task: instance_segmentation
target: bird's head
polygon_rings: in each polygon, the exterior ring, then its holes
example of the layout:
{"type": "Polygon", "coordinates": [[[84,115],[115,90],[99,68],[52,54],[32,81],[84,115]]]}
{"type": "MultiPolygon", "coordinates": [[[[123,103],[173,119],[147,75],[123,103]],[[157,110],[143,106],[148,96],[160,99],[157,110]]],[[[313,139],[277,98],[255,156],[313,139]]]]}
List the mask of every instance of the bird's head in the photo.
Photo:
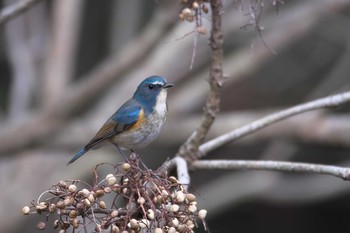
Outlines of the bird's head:
{"type": "Polygon", "coordinates": [[[144,105],[145,108],[151,113],[154,109],[156,104],[162,104],[162,103],[166,104],[167,90],[167,89],[175,85],[171,84],[167,83],[167,82],[164,77],[158,76],[150,76],[141,82],[137,88],[137,89],[134,94],[133,98],[134,98],[139,102],[144,105]]]}

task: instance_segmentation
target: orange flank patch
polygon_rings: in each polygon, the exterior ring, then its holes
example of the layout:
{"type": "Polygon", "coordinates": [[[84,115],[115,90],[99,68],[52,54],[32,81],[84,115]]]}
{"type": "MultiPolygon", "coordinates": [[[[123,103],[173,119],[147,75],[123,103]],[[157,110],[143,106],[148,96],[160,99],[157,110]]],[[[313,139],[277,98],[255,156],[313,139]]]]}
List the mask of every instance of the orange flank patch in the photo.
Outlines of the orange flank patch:
{"type": "Polygon", "coordinates": [[[144,110],[141,108],[137,121],[132,125],[130,129],[132,130],[136,130],[140,128],[142,123],[143,123],[145,119],[144,114],[144,110]]]}

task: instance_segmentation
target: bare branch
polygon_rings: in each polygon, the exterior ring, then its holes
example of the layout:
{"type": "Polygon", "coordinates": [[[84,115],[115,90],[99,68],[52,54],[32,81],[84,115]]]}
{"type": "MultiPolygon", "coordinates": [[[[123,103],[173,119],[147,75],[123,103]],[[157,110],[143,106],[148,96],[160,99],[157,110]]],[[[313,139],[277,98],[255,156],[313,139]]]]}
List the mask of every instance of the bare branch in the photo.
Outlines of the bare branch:
{"type": "Polygon", "coordinates": [[[340,167],[336,166],[315,164],[305,163],[292,162],[276,161],[270,161],[248,160],[199,160],[201,161],[196,161],[191,164],[191,169],[234,169],[265,170],[276,171],[299,172],[313,173],[318,174],[329,175],[344,179],[345,180],[350,180],[350,168],[340,167]]]}
{"type": "Polygon", "coordinates": [[[188,186],[190,183],[189,169],[188,168],[187,161],[183,158],[178,156],[170,160],[165,162],[164,165],[165,166],[171,168],[175,166],[176,166],[177,174],[178,179],[180,184],[184,185],[184,187],[187,191],[188,186]]]}
{"type": "Polygon", "coordinates": [[[44,104],[49,105],[53,104],[56,101],[60,101],[60,96],[62,96],[70,83],[75,65],[75,57],[77,49],[81,23],[81,18],[85,1],[79,0],[71,1],[69,0],[53,1],[53,16],[52,35],[49,41],[49,48],[46,60],[45,73],[45,79],[43,79],[43,96],[44,104]]]}
{"type": "MultiPolygon", "coordinates": [[[[29,110],[38,71],[37,70],[34,64],[34,55],[30,49],[29,39],[25,29],[31,21],[23,15],[21,15],[4,26],[4,34],[7,44],[6,49],[8,54],[11,67],[13,73],[11,83],[9,103],[9,119],[17,121],[22,118],[25,118],[29,110]]],[[[11,4],[14,0],[7,0],[5,3],[11,4]]],[[[31,13],[34,14],[33,7],[31,13]]]]}
{"type": "Polygon", "coordinates": [[[187,140],[180,148],[177,155],[183,157],[187,160],[192,160],[192,155],[198,151],[198,147],[203,141],[216,116],[216,114],[219,110],[220,98],[220,94],[221,88],[223,84],[223,71],[222,67],[223,59],[223,36],[221,22],[222,0],[212,0],[210,2],[212,13],[212,24],[210,40],[210,44],[212,51],[211,60],[211,64],[209,82],[210,89],[202,117],[201,123],[197,128],[187,140]]]}
{"type": "Polygon", "coordinates": [[[200,153],[196,156],[199,158],[220,147],[225,145],[265,127],[282,120],[295,115],[305,112],[317,109],[335,107],[350,101],[350,92],[347,92],[339,94],[319,99],[302,104],[298,105],[276,113],[267,116],[253,122],[252,123],[229,132],[211,140],[203,144],[198,148],[200,153]]]}
{"type": "Polygon", "coordinates": [[[1,26],[9,20],[15,17],[23,12],[27,10],[33,5],[41,1],[42,0],[20,0],[22,1],[17,1],[17,3],[11,5],[6,7],[2,10],[0,12],[0,26],[1,26]]]}

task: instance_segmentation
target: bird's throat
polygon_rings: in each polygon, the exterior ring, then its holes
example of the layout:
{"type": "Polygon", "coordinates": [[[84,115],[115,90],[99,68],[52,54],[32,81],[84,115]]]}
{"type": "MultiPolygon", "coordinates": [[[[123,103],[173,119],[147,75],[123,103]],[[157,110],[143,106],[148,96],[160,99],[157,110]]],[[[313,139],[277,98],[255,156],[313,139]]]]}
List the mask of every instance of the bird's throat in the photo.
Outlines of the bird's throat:
{"type": "Polygon", "coordinates": [[[167,90],[163,89],[159,94],[157,97],[157,98],[154,111],[158,112],[156,113],[162,116],[166,115],[167,111],[167,90]]]}

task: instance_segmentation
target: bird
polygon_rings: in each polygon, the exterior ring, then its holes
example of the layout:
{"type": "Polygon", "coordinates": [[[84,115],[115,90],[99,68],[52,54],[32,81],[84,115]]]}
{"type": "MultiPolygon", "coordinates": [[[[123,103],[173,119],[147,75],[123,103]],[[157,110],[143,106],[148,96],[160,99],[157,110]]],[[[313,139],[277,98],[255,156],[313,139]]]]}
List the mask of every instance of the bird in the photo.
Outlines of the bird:
{"type": "Polygon", "coordinates": [[[164,77],[156,75],[154,75],[143,80],[138,86],[132,97],[123,104],[104,124],[92,139],[71,158],[67,164],[68,165],[75,161],[91,149],[96,149],[105,144],[110,143],[116,147],[121,154],[125,157],[120,148],[128,149],[132,152],[136,149],[145,147],[153,141],[160,132],[166,120],[168,112],[167,99],[167,89],[175,85],[168,83],[164,77]]]}

